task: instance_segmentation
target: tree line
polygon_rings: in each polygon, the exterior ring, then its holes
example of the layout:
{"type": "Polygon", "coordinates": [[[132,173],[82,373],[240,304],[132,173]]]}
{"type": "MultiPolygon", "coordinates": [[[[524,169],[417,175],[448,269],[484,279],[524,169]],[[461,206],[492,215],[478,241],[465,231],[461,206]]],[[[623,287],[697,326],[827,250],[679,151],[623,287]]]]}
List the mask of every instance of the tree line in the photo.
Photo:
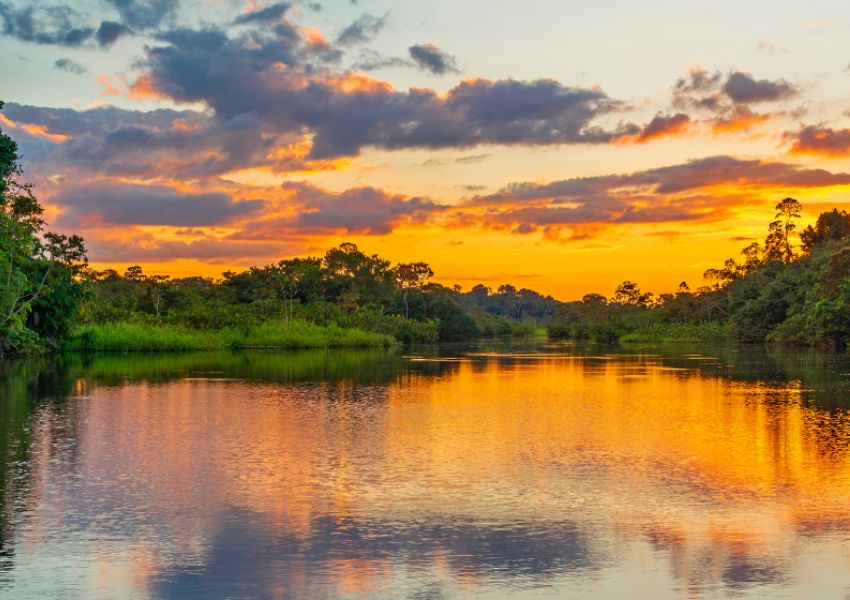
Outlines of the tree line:
{"type": "Polygon", "coordinates": [[[803,207],[795,198],[785,198],[778,203],[763,241],[754,241],[741,250],[739,257],[728,258],[722,266],[704,272],[705,284],[693,290],[683,281],[675,292],[655,296],[644,292],[631,280],[618,285],[610,299],[600,294],[588,294],[579,301],[564,304],[547,328],[551,337],[565,339],[591,339],[608,342],[649,329],[673,331],[677,325],[691,326],[690,331],[707,331],[720,337],[745,342],[778,342],[845,346],[850,339],[850,216],[846,211],[835,209],[820,214],[815,223],[796,233],[803,207]]]}

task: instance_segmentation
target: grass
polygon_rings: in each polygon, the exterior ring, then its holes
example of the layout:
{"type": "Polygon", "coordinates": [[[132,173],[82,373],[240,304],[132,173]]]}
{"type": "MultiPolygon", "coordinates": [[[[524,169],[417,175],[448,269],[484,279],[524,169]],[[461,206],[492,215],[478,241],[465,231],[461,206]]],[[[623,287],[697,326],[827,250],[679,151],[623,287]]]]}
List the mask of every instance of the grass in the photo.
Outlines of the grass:
{"type": "Polygon", "coordinates": [[[730,340],[728,328],[724,325],[711,322],[695,324],[658,323],[621,336],[620,341],[626,343],[689,343],[712,342],[721,342],[730,340]]]}
{"type": "Polygon", "coordinates": [[[80,326],[75,333],[69,349],[76,350],[116,352],[157,352],[260,348],[283,349],[339,347],[372,347],[393,345],[396,341],[390,336],[334,326],[322,326],[303,321],[295,321],[288,323],[281,321],[269,321],[259,325],[210,331],[195,330],[173,325],[152,326],[126,322],[80,326]]]}

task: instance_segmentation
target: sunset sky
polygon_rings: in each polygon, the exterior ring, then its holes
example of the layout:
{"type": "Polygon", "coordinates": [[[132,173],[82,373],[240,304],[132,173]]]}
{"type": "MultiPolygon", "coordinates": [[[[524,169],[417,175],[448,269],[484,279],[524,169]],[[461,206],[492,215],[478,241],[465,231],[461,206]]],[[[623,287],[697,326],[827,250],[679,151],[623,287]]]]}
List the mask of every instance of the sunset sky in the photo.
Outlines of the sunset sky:
{"type": "Polygon", "coordinates": [[[592,291],[608,295],[625,278],[655,292],[671,291],[684,279],[697,288],[703,273],[764,234],[778,200],[791,195],[804,203],[804,223],[833,206],[850,209],[850,3],[833,0],[674,2],[443,0],[408,2],[377,0],[321,0],[290,4],[256,0],[0,0],[0,128],[18,142],[27,178],[35,183],[53,229],[84,235],[95,267],[123,269],[132,264],[172,275],[210,275],[299,255],[318,254],[345,240],[395,261],[427,260],[443,284],[510,283],[570,300],[592,291]]]}

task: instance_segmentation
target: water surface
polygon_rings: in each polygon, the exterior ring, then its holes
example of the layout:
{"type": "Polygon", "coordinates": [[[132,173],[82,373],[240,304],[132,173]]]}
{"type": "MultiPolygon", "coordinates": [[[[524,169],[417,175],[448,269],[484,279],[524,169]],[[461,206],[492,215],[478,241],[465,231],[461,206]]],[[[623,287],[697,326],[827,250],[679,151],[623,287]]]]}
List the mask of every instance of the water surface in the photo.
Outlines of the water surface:
{"type": "Polygon", "coordinates": [[[846,356],[804,351],[676,347],[602,348],[561,346],[483,347],[404,353],[380,350],[73,357],[0,364],[0,598],[256,599],[291,598],[850,598],[850,361],[846,356]]]}

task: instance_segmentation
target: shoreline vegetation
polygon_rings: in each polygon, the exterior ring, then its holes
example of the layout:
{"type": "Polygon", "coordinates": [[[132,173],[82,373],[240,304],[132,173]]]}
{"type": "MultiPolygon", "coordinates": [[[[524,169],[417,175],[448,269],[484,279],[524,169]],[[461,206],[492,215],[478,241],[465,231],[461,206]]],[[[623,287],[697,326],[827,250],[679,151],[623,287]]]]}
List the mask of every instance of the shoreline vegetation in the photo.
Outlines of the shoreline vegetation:
{"type": "Polygon", "coordinates": [[[0,356],[66,351],[146,352],[265,348],[389,347],[398,344],[425,344],[493,338],[570,340],[603,343],[780,343],[845,348],[850,340],[850,214],[836,209],[821,214],[815,223],[797,232],[802,207],[796,199],[786,198],[778,204],[764,241],[754,241],[720,267],[705,272],[705,284],[693,290],[684,280],[675,292],[653,296],[628,279],[618,286],[610,298],[594,292],[570,303],[505,283],[495,290],[479,284],[466,291],[433,282],[434,272],[426,262],[396,263],[361,251],[355,244],[343,243],[316,257],[294,258],[240,272],[226,272],[219,278],[171,276],[145,273],[140,266],[131,266],[123,273],[114,270],[96,271],[89,266],[83,238],[45,231],[44,211],[22,174],[14,141],[0,131],[0,356]]]}
{"type": "Polygon", "coordinates": [[[363,347],[387,347],[398,344],[393,337],[383,334],[336,326],[322,326],[304,321],[283,322],[279,321],[269,321],[260,325],[240,328],[226,328],[219,330],[201,330],[172,325],[147,326],[128,322],[83,325],[76,329],[66,349],[71,351],[122,352],[150,352],[267,349],[352,348],[363,347]]]}

